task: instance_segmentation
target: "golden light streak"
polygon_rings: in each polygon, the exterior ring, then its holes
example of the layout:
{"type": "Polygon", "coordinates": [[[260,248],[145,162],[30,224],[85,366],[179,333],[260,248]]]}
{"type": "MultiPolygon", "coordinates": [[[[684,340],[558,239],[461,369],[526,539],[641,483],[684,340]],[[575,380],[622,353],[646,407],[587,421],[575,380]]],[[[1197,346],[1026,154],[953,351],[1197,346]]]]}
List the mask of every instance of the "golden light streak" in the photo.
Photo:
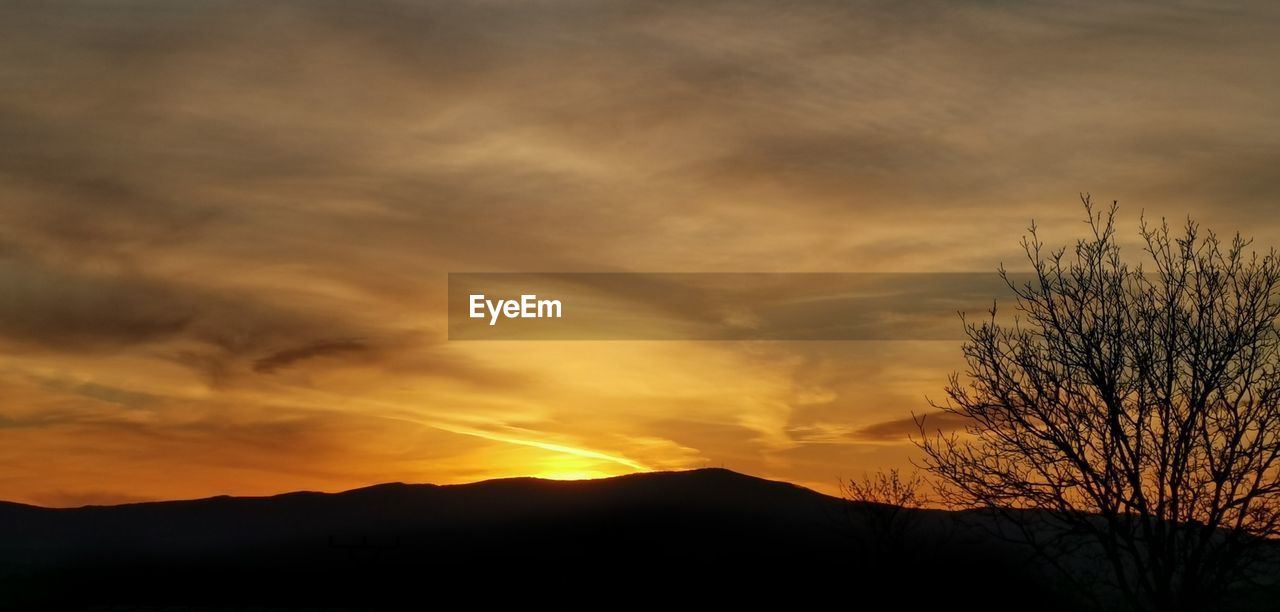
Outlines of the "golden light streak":
{"type": "Polygon", "coordinates": [[[518,438],[477,430],[460,428],[431,423],[429,426],[453,433],[477,437],[494,441],[536,448],[580,457],[600,460],[615,463],[639,471],[652,471],[649,467],[641,463],[621,457],[587,449],[578,448],[566,445],[518,438]]]}

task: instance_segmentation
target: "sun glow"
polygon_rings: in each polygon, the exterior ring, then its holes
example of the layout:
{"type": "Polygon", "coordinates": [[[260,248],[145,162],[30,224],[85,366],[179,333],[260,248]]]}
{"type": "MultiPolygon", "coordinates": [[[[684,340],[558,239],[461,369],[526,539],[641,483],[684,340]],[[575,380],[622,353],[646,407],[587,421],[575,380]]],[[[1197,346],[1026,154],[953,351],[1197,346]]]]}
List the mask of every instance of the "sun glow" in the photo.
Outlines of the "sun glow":
{"type": "Polygon", "coordinates": [[[534,477],[543,479],[554,480],[586,480],[604,478],[617,475],[596,470],[550,470],[534,474],[534,477]]]}
{"type": "Polygon", "coordinates": [[[553,480],[584,480],[604,478],[642,471],[649,471],[645,469],[628,469],[628,466],[608,461],[602,461],[569,454],[554,454],[532,464],[528,473],[531,477],[553,480]]]}

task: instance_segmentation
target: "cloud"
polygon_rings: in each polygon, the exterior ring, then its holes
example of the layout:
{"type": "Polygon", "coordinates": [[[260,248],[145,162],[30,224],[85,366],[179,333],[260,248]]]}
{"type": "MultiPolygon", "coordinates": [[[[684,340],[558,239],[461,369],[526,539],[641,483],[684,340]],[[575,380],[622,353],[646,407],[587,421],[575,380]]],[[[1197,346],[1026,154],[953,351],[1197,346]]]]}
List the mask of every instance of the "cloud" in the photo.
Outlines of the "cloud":
{"type": "MultiPolygon", "coordinates": [[[[864,427],[852,434],[854,438],[879,441],[904,441],[912,437],[918,438],[921,433],[921,423],[915,416],[902,419],[898,419],[876,423],[864,427]]],[[[962,430],[968,425],[968,420],[948,413],[938,411],[919,415],[923,422],[924,431],[928,436],[939,432],[944,434],[962,430]]]]}
{"type": "MultiPolygon", "coordinates": [[[[1018,258],[1018,237],[1033,216],[1051,237],[1079,229],[1078,191],[1154,217],[1193,214],[1220,232],[1246,227],[1262,246],[1280,243],[1280,223],[1265,213],[1280,195],[1273,169],[1280,160],[1277,7],[1268,3],[959,2],[805,1],[398,2],[168,3],[112,2],[0,4],[0,179],[0,379],[26,379],[21,396],[7,395],[0,423],[27,423],[0,473],[15,495],[97,489],[103,479],[130,479],[144,496],[178,493],[163,467],[182,466],[192,489],[260,491],[384,479],[445,480],[528,472],[553,451],[413,428],[351,423],[349,411],[495,432],[516,421],[538,424],[521,438],[627,458],[639,465],[676,467],[723,460],[763,473],[821,482],[850,463],[904,461],[896,444],[914,426],[878,406],[908,407],[941,386],[959,354],[954,342],[887,350],[873,343],[675,344],[450,343],[444,337],[447,271],[979,272],[1018,258]],[[301,433],[271,424],[281,405],[308,415],[301,433]],[[133,422],[125,449],[119,431],[80,422],[133,422]],[[342,471],[350,457],[366,457],[358,471],[342,471]]],[[[658,285],[619,287],[607,297],[716,322],[725,314],[658,285]]],[[[875,302],[844,300],[789,307],[787,323],[799,325],[860,305],[889,312],[918,294],[875,302]]]]}
{"type": "MultiPolygon", "coordinates": [[[[152,406],[162,401],[160,397],[149,393],[133,391],[115,386],[91,382],[81,382],[55,378],[42,381],[45,388],[52,391],[71,394],[127,408],[142,408],[152,406]]],[[[1,416],[0,423],[4,423],[1,416]]]]}
{"type": "Polygon", "coordinates": [[[174,336],[188,327],[195,315],[192,304],[185,302],[181,295],[162,284],[154,283],[140,276],[125,274],[82,274],[10,258],[0,258],[0,285],[5,289],[0,294],[0,337],[49,347],[64,348],[92,348],[104,346],[125,346],[155,341],[174,336]]]}
{"type": "Polygon", "coordinates": [[[318,342],[294,348],[277,351],[254,361],[252,368],[254,372],[265,374],[271,374],[280,369],[291,366],[301,361],[318,357],[358,353],[364,353],[370,349],[366,344],[357,340],[331,340],[318,342]]]}

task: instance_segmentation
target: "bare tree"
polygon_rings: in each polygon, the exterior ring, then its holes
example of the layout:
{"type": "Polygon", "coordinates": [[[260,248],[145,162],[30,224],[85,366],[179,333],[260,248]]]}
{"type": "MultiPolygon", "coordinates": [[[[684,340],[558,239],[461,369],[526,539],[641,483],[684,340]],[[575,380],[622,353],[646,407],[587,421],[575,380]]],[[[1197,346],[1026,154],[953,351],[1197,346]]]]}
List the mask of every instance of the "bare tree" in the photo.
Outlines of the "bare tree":
{"type": "Polygon", "coordinates": [[[1016,295],[1016,321],[998,321],[995,306],[981,322],[964,321],[966,373],[952,375],[946,390],[948,400],[934,406],[970,423],[962,433],[929,432],[928,418],[920,422],[926,467],[937,477],[939,493],[951,503],[994,510],[1068,574],[1079,578],[1092,559],[1106,567],[1104,578],[1135,610],[1195,610],[1210,606],[1247,577],[1280,528],[1280,302],[1280,264],[1274,251],[1258,256],[1238,234],[1227,243],[1189,220],[1179,236],[1165,224],[1141,223],[1145,266],[1125,263],[1115,233],[1116,205],[1101,212],[1083,195],[1092,235],[1068,249],[1046,249],[1033,226],[1022,244],[1034,273],[1030,281],[1018,282],[1001,266],[1000,273],[1016,295]]]}
{"type": "Polygon", "coordinates": [[[904,478],[897,468],[886,471],[878,471],[874,474],[863,474],[862,478],[847,481],[843,486],[846,498],[852,501],[870,504],[891,506],[897,508],[920,508],[927,502],[924,490],[926,483],[923,477],[917,472],[913,472],[904,478]]]}
{"type": "Polygon", "coordinates": [[[863,475],[861,479],[852,479],[842,484],[845,498],[855,503],[849,509],[856,532],[865,544],[877,548],[882,553],[898,553],[905,547],[906,538],[919,520],[918,510],[925,505],[925,479],[916,471],[904,477],[897,468],[863,475]]]}

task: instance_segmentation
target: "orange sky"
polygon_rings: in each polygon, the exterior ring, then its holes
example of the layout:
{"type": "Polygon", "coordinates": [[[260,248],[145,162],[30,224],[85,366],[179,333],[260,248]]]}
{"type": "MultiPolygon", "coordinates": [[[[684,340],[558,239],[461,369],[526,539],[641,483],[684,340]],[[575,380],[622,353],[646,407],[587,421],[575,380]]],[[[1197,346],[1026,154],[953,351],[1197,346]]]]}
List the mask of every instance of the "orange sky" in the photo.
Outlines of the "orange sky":
{"type": "Polygon", "coordinates": [[[346,488],[387,481],[454,483],[510,475],[575,477],[718,465],[832,491],[839,478],[910,460],[903,422],[961,366],[957,342],[447,342],[444,282],[449,271],[983,271],[1017,261],[1022,230],[1035,217],[1051,241],[1066,241],[1081,229],[1077,192],[1120,201],[1130,231],[1138,214],[1198,217],[1212,228],[1250,233],[1264,246],[1280,244],[1275,204],[1280,156],[1280,16],[1272,5],[946,2],[603,2],[235,2],[5,3],[0,16],[0,498],[49,505],[346,488]]]}

